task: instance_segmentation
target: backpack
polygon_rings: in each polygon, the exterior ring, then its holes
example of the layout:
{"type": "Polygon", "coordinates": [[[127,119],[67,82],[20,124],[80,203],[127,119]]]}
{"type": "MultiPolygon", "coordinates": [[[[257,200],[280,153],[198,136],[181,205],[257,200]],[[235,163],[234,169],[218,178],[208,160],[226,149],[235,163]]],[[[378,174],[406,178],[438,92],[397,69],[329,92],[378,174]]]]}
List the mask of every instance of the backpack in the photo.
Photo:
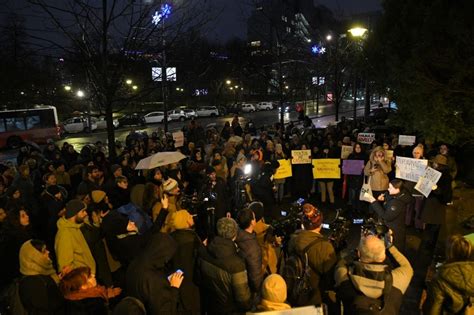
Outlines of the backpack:
{"type": "Polygon", "coordinates": [[[304,259],[297,254],[290,255],[285,261],[284,267],[282,269],[281,276],[285,279],[287,286],[287,298],[289,303],[293,306],[304,306],[310,299],[313,289],[310,282],[310,276],[311,268],[309,265],[307,251],[315,244],[323,240],[318,238],[306,246],[303,250],[304,259]]]}
{"type": "Polygon", "coordinates": [[[0,314],[22,315],[26,315],[28,314],[22,303],[20,299],[19,290],[19,286],[21,278],[17,278],[0,294],[0,314]]]}

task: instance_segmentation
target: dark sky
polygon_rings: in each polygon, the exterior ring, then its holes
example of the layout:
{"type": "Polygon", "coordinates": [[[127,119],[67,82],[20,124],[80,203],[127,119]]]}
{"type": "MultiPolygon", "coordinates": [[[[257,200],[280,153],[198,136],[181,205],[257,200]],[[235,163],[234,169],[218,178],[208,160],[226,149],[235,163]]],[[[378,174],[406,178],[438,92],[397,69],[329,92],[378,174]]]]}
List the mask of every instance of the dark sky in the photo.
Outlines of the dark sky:
{"type": "MultiPolygon", "coordinates": [[[[245,3],[251,3],[251,0],[213,0],[218,8],[222,8],[222,13],[214,24],[211,31],[207,36],[211,39],[215,39],[225,41],[234,37],[245,38],[247,30],[246,25],[246,18],[251,14],[252,7],[245,3]]],[[[334,11],[336,17],[357,13],[381,9],[381,0],[315,0],[314,3],[324,5],[334,11]]]]}

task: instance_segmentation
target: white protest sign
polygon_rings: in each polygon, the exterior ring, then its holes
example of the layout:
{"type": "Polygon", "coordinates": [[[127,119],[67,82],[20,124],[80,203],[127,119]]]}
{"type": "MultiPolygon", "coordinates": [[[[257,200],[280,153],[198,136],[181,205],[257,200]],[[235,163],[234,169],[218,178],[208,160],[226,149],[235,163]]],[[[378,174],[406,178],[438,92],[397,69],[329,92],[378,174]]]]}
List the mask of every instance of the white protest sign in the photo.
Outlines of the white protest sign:
{"type": "Polygon", "coordinates": [[[427,167],[424,174],[420,177],[416,185],[415,184],[415,189],[422,193],[425,197],[429,197],[428,196],[432,190],[432,188],[439,180],[442,174],[438,171],[430,167],[427,167]]]}
{"type": "Polygon", "coordinates": [[[181,131],[177,131],[179,132],[173,132],[172,134],[174,142],[174,144],[175,148],[182,147],[184,144],[184,133],[181,131]]]}
{"type": "Polygon", "coordinates": [[[291,152],[292,160],[292,164],[311,164],[312,159],[311,156],[311,150],[292,150],[291,152]]]}
{"type": "Polygon", "coordinates": [[[416,141],[416,136],[404,135],[399,135],[399,139],[398,144],[401,145],[406,145],[411,146],[409,145],[414,145],[416,141]]]}
{"type": "Polygon", "coordinates": [[[341,159],[347,159],[349,156],[353,151],[353,147],[351,146],[342,145],[341,150],[341,159]]]}
{"type": "Polygon", "coordinates": [[[417,182],[421,176],[425,173],[425,170],[428,164],[428,160],[422,159],[417,159],[401,157],[396,157],[396,178],[398,178],[414,182],[417,182]]]}
{"type": "Polygon", "coordinates": [[[366,144],[371,144],[375,139],[375,133],[358,133],[357,140],[359,143],[366,144]]]}

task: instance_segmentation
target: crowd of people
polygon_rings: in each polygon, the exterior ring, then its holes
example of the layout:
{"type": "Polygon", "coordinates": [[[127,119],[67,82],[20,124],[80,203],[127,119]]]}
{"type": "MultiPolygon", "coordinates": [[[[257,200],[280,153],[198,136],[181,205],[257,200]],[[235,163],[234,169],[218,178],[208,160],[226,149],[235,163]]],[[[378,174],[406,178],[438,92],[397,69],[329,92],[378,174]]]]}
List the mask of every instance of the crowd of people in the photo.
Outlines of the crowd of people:
{"type": "MultiPolygon", "coordinates": [[[[257,130],[252,123],[242,127],[237,116],[221,129],[201,127],[194,119],[184,128],[185,142],[177,148],[171,134],[158,131],[150,135],[131,130],[123,146],[118,143],[115,154],[109,155],[100,141],[79,151],[65,141],[61,148],[50,140],[43,150],[25,143],[19,150],[16,164],[5,162],[0,165],[0,248],[3,264],[0,277],[2,299],[14,315],[21,310],[29,314],[148,314],[231,314],[283,310],[306,305],[327,306],[330,314],[339,314],[343,304],[344,314],[357,314],[369,309],[384,309],[385,314],[397,314],[413,274],[413,267],[404,255],[406,227],[412,225],[425,233],[427,247],[436,243],[445,208],[452,204],[453,179],[456,175],[456,163],[446,144],[434,145],[420,141],[412,146],[399,146],[397,134],[385,134],[369,145],[357,143],[357,131],[348,122],[316,130],[307,119],[304,128],[276,125],[257,130]],[[349,216],[375,217],[391,229],[384,237],[362,234],[356,257],[341,255],[321,232],[324,214],[334,210],[340,201],[349,216]],[[348,159],[364,161],[365,167],[360,175],[347,175],[340,179],[313,179],[311,164],[293,164],[291,177],[273,179],[281,159],[291,159],[291,150],[311,150],[312,159],[340,158],[342,145],[354,146],[348,159]],[[431,166],[443,174],[427,199],[414,189],[414,183],[395,178],[396,156],[428,159],[431,166]],[[301,205],[301,228],[290,236],[283,251],[281,237],[275,234],[271,223],[281,217],[278,205],[301,198],[314,200],[301,205]],[[292,297],[295,284],[283,274],[285,259],[297,256],[308,262],[310,290],[306,296],[292,297]],[[179,151],[187,157],[181,161],[146,170],[136,170],[139,160],[162,151],[179,151]],[[368,179],[373,193],[366,202],[360,200],[360,188],[368,179]],[[393,157],[387,157],[388,150],[393,150],[393,157]]],[[[448,243],[447,261],[428,293],[429,297],[424,307],[427,314],[439,314],[443,311],[459,312],[465,309],[474,292],[472,252],[472,244],[461,236],[452,236],[448,243]]]]}

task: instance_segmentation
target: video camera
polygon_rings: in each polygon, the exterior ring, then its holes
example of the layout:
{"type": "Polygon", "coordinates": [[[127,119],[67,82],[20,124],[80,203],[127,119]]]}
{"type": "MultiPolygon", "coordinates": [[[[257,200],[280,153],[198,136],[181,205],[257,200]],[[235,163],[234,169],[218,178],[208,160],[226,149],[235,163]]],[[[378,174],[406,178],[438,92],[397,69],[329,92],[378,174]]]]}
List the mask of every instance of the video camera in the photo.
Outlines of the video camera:
{"type": "Polygon", "coordinates": [[[283,238],[283,240],[289,240],[291,235],[298,229],[301,227],[301,213],[302,209],[301,208],[305,201],[302,197],[296,201],[287,209],[281,211],[281,218],[272,222],[272,226],[274,230],[274,235],[279,236],[283,238]]]}
{"type": "Polygon", "coordinates": [[[366,220],[366,221],[361,227],[361,234],[366,237],[366,236],[373,235],[381,239],[384,239],[386,235],[389,231],[389,227],[384,224],[380,222],[378,222],[372,218],[370,218],[366,220]]]}
{"type": "Polygon", "coordinates": [[[327,230],[331,230],[330,234],[328,237],[336,251],[338,252],[344,249],[347,245],[347,240],[351,223],[348,219],[340,215],[341,209],[337,209],[335,218],[332,222],[328,223],[323,223],[322,228],[327,230]]]}

